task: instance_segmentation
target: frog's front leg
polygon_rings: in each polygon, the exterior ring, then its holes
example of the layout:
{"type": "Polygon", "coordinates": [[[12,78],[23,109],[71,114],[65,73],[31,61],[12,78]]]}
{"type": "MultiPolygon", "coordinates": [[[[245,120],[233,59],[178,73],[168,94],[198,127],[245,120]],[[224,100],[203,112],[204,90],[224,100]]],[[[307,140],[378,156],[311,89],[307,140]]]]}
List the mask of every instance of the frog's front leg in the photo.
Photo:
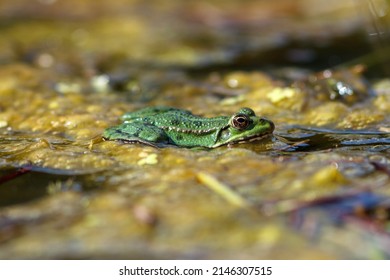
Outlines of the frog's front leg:
{"type": "Polygon", "coordinates": [[[155,126],[149,124],[141,123],[123,123],[123,124],[113,127],[106,129],[103,134],[103,139],[108,140],[114,140],[121,141],[129,143],[140,143],[156,147],[169,143],[169,138],[163,130],[155,126]]]}

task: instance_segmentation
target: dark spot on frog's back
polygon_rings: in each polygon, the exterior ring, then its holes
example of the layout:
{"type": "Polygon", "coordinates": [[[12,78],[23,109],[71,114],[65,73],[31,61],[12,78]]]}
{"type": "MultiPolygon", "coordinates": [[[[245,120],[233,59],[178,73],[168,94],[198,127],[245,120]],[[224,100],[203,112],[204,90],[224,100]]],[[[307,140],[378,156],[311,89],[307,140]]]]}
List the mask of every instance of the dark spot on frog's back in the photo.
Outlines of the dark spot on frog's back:
{"type": "Polygon", "coordinates": [[[172,126],[178,126],[180,123],[181,122],[179,118],[173,118],[170,122],[172,126]]]}
{"type": "Polygon", "coordinates": [[[180,140],[178,141],[183,140],[183,136],[181,135],[177,135],[176,138],[176,140],[180,140]]]}
{"type": "Polygon", "coordinates": [[[202,126],[202,122],[200,121],[194,121],[194,125],[197,127],[201,127],[202,126]]]}
{"type": "Polygon", "coordinates": [[[121,129],[117,128],[119,129],[115,129],[115,132],[117,136],[115,137],[119,136],[121,139],[121,136],[128,134],[126,133],[121,129]]]}
{"type": "MultiPolygon", "coordinates": [[[[137,127],[133,133],[131,133],[132,135],[138,137],[140,134],[142,130],[141,128],[137,127]]],[[[123,131],[120,132],[123,133],[123,131]]]]}

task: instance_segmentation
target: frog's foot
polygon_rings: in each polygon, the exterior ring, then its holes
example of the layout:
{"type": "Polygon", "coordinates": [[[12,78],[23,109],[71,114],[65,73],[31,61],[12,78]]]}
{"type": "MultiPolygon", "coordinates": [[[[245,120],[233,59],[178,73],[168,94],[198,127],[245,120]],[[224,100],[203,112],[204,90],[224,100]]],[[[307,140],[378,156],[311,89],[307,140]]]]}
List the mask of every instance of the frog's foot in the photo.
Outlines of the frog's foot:
{"type": "Polygon", "coordinates": [[[164,147],[169,145],[167,144],[159,143],[155,143],[144,140],[139,138],[127,139],[119,139],[121,138],[115,139],[110,139],[103,137],[102,136],[102,140],[105,141],[112,141],[110,140],[121,142],[127,144],[139,144],[148,146],[159,149],[164,147]]]}
{"type": "Polygon", "coordinates": [[[139,139],[127,140],[118,139],[118,141],[125,143],[132,144],[142,144],[148,146],[150,146],[154,148],[160,148],[164,145],[162,144],[155,143],[147,141],[146,141],[142,139],[138,138],[139,139]]]}
{"type": "Polygon", "coordinates": [[[148,145],[154,147],[161,147],[165,144],[169,144],[169,139],[163,130],[155,126],[141,123],[125,123],[118,126],[112,127],[105,130],[102,136],[104,140],[113,140],[120,141],[126,143],[138,143],[148,145]]]}

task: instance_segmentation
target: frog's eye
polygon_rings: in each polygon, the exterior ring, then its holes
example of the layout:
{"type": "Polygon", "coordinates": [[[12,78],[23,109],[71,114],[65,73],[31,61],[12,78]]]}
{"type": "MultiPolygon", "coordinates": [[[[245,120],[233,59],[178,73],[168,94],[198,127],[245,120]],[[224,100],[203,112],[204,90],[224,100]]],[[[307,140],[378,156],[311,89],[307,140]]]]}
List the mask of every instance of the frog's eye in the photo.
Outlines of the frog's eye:
{"type": "Polygon", "coordinates": [[[233,127],[239,130],[243,130],[247,128],[250,123],[250,118],[249,120],[248,116],[241,114],[236,114],[232,119],[231,123],[233,127]]]}

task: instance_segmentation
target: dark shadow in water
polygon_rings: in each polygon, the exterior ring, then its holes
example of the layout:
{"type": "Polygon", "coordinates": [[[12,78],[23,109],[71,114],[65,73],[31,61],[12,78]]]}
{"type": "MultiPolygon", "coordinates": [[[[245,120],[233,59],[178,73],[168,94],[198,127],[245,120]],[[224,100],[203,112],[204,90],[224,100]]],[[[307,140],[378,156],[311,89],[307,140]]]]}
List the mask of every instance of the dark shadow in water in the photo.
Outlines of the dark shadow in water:
{"type": "Polygon", "coordinates": [[[100,185],[95,180],[91,180],[92,176],[89,174],[78,174],[69,170],[62,170],[48,169],[40,167],[28,166],[17,168],[11,168],[0,170],[0,207],[3,207],[28,202],[41,198],[53,192],[70,191],[74,191],[83,192],[98,189],[100,185]]]}
{"type": "Polygon", "coordinates": [[[377,150],[380,147],[386,150],[390,148],[390,133],[386,133],[378,131],[360,130],[338,130],[322,128],[315,128],[295,126],[283,129],[276,134],[276,137],[281,141],[290,145],[283,151],[291,152],[306,151],[304,152],[323,150],[343,147],[360,148],[369,146],[377,150]]]}

